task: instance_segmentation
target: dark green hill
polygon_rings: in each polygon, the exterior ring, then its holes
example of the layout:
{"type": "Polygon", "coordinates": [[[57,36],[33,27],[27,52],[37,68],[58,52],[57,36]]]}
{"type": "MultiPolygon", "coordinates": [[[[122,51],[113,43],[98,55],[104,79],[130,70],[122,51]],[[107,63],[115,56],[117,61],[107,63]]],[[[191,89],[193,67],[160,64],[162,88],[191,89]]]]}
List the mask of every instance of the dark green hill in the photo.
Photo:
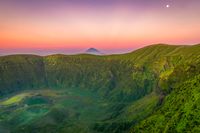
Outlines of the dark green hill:
{"type": "Polygon", "coordinates": [[[195,131],[199,130],[199,113],[195,113],[194,111],[198,112],[198,104],[200,92],[198,76],[200,73],[200,45],[186,46],[177,46],[171,45],[159,44],[142,48],[131,53],[120,55],[100,56],[83,54],[81,55],[53,55],[44,57],[32,55],[18,55],[4,56],[0,57],[0,94],[3,98],[0,102],[0,116],[0,127],[6,127],[1,131],[24,132],[106,132],[127,132],[131,129],[134,132],[172,132],[195,131]],[[33,107],[39,107],[40,109],[33,113],[33,107]],[[48,96],[44,95],[42,91],[48,91],[48,96]],[[20,103],[12,104],[16,101],[20,103]],[[185,116],[190,114],[194,116],[185,116]],[[52,95],[51,91],[55,91],[52,95]],[[77,101],[73,99],[80,99],[77,101]],[[19,113],[21,117],[18,117],[19,113]]]}

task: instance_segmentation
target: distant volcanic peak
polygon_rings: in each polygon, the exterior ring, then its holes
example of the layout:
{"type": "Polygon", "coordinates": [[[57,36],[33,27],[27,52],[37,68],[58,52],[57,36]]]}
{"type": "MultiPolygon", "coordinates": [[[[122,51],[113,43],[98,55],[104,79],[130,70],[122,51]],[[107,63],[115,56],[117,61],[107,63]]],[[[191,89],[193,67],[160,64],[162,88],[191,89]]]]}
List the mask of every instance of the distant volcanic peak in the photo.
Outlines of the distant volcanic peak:
{"type": "Polygon", "coordinates": [[[90,48],[85,52],[98,52],[100,51],[94,48],[90,48]]]}
{"type": "Polygon", "coordinates": [[[102,53],[98,50],[94,48],[88,48],[90,49],[86,50],[86,53],[90,54],[101,55],[102,53]]]}

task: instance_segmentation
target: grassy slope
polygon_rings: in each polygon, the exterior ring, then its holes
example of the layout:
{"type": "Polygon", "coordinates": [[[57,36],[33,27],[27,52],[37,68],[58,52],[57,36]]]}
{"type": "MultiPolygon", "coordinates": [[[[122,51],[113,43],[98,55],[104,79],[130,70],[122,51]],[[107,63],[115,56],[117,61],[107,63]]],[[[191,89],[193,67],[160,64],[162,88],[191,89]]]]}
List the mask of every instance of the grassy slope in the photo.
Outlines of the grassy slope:
{"type": "Polygon", "coordinates": [[[9,56],[6,56],[0,57],[0,95],[4,94],[8,94],[12,92],[16,92],[24,89],[39,88],[44,88],[45,80],[45,73],[43,61],[42,57],[31,55],[13,55],[9,56]]]}
{"type": "MultiPolygon", "coordinates": [[[[163,45],[159,44],[143,48],[128,54],[121,55],[103,56],[81,55],[72,56],[56,55],[44,57],[30,56],[10,56],[0,57],[0,65],[1,63],[0,72],[2,73],[0,83],[0,89],[2,94],[8,92],[19,91],[17,90],[42,87],[58,89],[63,88],[79,88],[93,90],[113,103],[110,110],[111,114],[106,117],[102,122],[98,123],[93,127],[95,131],[111,132],[109,131],[118,132],[128,129],[131,125],[138,125],[132,127],[132,131],[140,131],[142,128],[145,132],[145,126],[148,126],[150,131],[158,130],[163,131],[164,128],[157,127],[150,129],[152,123],[148,122],[151,117],[152,111],[156,116],[165,104],[163,101],[169,102],[167,99],[176,99],[180,96],[175,97],[176,92],[173,96],[174,88],[181,88],[182,83],[192,79],[199,74],[200,50],[200,45],[190,46],[177,46],[163,45]],[[146,118],[147,116],[147,119],[138,124],[137,122],[146,118]],[[114,110],[118,110],[115,113],[114,110]]],[[[165,108],[165,112],[170,112],[170,108],[165,108]]],[[[163,117],[158,117],[157,123],[159,126],[159,119],[163,117]]],[[[172,105],[177,106],[172,103],[172,105]]]]}
{"type": "Polygon", "coordinates": [[[160,74],[158,84],[158,90],[159,94],[166,96],[166,98],[161,97],[161,102],[157,109],[146,119],[140,122],[135,126],[133,126],[131,132],[190,132],[199,132],[199,112],[198,110],[199,106],[198,101],[199,103],[200,90],[199,92],[200,85],[199,78],[200,70],[199,72],[200,62],[200,54],[199,49],[200,51],[199,45],[188,47],[190,46],[179,47],[172,51],[163,58],[169,59],[165,65],[167,64],[167,66],[164,66],[160,74]]]}
{"type": "Polygon", "coordinates": [[[200,132],[200,103],[199,105],[200,99],[200,75],[199,75],[195,77],[182,83],[177,87],[173,89],[171,93],[167,96],[166,97],[162,105],[151,115],[146,119],[140,122],[135,126],[132,127],[131,132],[144,132],[148,133],[161,132],[193,132],[195,133],[200,132]]]}

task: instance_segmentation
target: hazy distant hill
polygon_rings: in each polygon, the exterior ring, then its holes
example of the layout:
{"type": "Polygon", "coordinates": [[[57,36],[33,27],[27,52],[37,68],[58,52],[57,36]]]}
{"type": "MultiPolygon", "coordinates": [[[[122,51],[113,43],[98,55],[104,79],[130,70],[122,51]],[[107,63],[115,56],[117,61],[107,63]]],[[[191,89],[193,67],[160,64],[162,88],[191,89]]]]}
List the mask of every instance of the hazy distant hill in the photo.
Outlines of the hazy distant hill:
{"type": "Polygon", "coordinates": [[[98,50],[94,48],[90,48],[86,50],[85,53],[90,54],[99,55],[103,55],[103,53],[102,53],[98,50]]]}
{"type": "Polygon", "coordinates": [[[100,56],[84,54],[80,55],[53,55],[44,57],[32,55],[16,55],[0,57],[0,93],[1,97],[0,104],[0,131],[9,131],[23,133],[31,132],[34,133],[43,133],[50,132],[54,133],[77,132],[117,132],[146,132],[150,133],[161,132],[200,132],[200,68],[200,45],[188,46],[176,46],[159,44],[145,47],[127,54],[120,55],[100,56]]]}

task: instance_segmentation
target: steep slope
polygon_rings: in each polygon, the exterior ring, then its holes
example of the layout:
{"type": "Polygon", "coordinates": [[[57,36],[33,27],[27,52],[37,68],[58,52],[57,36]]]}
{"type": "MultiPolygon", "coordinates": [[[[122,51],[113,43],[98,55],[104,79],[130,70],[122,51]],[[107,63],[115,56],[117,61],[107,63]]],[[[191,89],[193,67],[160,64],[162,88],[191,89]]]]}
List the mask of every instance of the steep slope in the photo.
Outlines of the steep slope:
{"type": "Polygon", "coordinates": [[[43,58],[38,56],[30,55],[13,55],[9,56],[4,56],[0,57],[0,95],[5,94],[5,93],[8,94],[12,92],[16,92],[24,89],[39,88],[44,88],[45,86],[45,70],[43,62],[43,58]]]}
{"type": "MultiPolygon", "coordinates": [[[[179,61],[169,70],[162,72],[160,75],[158,83],[159,93],[165,95],[161,100],[161,102],[157,109],[146,119],[140,122],[135,126],[133,126],[131,132],[171,132],[199,132],[200,126],[199,128],[200,117],[198,107],[199,109],[200,83],[199,76],[200,72],[199,70],[200,64],[199,45],[195,45],[195,46],[183,48],[180,48],[174,52],[170,53],[175,57],[172,58],[179,58],[179,61]]],[[[172,62],[174,61],[169,61],[172,62]]]]}
{"type": "Polygon", "coordinates": [[[161,106],[152,114],[146,119],[140,122],[135,126],[132,127],[131,132],[144,132],[148,133],[161,132],[191,132],[195,133],[200,132],[200,103],[199,105],[200,97],[200,77],[199,75],[183,83],[179,83],[179,86],[175,87],[169,95],[167,95],[161,106]]]}
{"type": "MultiPolygon", "coordinates": [[[[159,44],[146,47],[124,55],[99,56],[91,55],[73,55],[69,56],[63,55],[55,55],[43,57],[30,55],[17,55],[0,57],[0,93],[2,97],[6,97],[10,95],[16,95],[19,103],[14,111],[12,106],[6,107],[7,113],[4,108],[0,112],[4,117],[0,118],[0,126],[5,125],[9,127],[3,130],[12,129],[13,132],[45,132],[49,131],[56,132],[70,132],[74,131],[79,132],[128,132],[131,126],[131,131],[135,132],[156,131],[183,131],[189,128],[197,130],[197,126],[187,127],[188,122],[194,122],[190,119],[185,123],[177,119],[183,117],[177,117],[173,122],[180,126],[174,128],[168,120],[172,120],[173,113],[180,115],[184,115],[188,113],[181,110],[185,107],[180,106],[180,111],[177,111],[176,107],[179,102],[180,96],[185,95],[188,101],[192,101],[193,91],[197,100],[199,95],[198,86],[198,76],[200,72],[199,68],[200,64],[200,45],[188,46],[175,46],[159,44]],[[43,104],[37,105],[41,110],[37,113],[31,113],[31,120],[30,117],[30,111],[35,105],[29,105],[32,101],[43,104]],[[93,108],[85,108],[88,103],[81,103],[85,98],[89,98],[90,103],[97,103],[89,105],[93,108]],[[25,90],[38,91],[17,95],[25,90]],[[4,114],[21,114],[22,118],[17,118],[18,115],[14,115],[7,116],[4,114]],[[43,91],[49,89],[48,96],[44,96],[43,91]],[[10,126],[12,121],[18,123],[15,127],[10,126]],[[73,97],[75,97],[82,100],[74,102],[73,97]],[[52,96],[51,91],[55,91],[56,96],[52,96]],[[192,84],[194,81],[197,86],[196,89],[192,84]],[[66,104],[66,98],[72,101],[66,104]],[[94,115],[88,116],[91,112],[96,112],[94,115]],[[160,128],[159,122],[165,122],[160,128]],[[158,126],[153,127],[152,123],[156,123],[158,126]],[[45,123],[50,120],[53,123],[45,123]],[[30,101],[28,97],[33,97],[30,101]],[[183,95],[181,89],[184,89],[183,95]],[[163,110],[166,114],[161,113],[163,110]],[[19,122],[18,121],[23,119],[25,120],[19,122]],[[74,108],[79,111],[77,113],[74,108]],[[26,105],[28,100],[28,107],[26,105]],[[167,114],[169,111],[170,115],[167,114]]],[[[2,99],[2,104],[9,104],[16,100],[16,96],[6,101],[2,99]]],[[[190,108],[189,112],[194,112],[190,108]]],[[[194,102],[195,106],[198,103],[194,102]]]]}

